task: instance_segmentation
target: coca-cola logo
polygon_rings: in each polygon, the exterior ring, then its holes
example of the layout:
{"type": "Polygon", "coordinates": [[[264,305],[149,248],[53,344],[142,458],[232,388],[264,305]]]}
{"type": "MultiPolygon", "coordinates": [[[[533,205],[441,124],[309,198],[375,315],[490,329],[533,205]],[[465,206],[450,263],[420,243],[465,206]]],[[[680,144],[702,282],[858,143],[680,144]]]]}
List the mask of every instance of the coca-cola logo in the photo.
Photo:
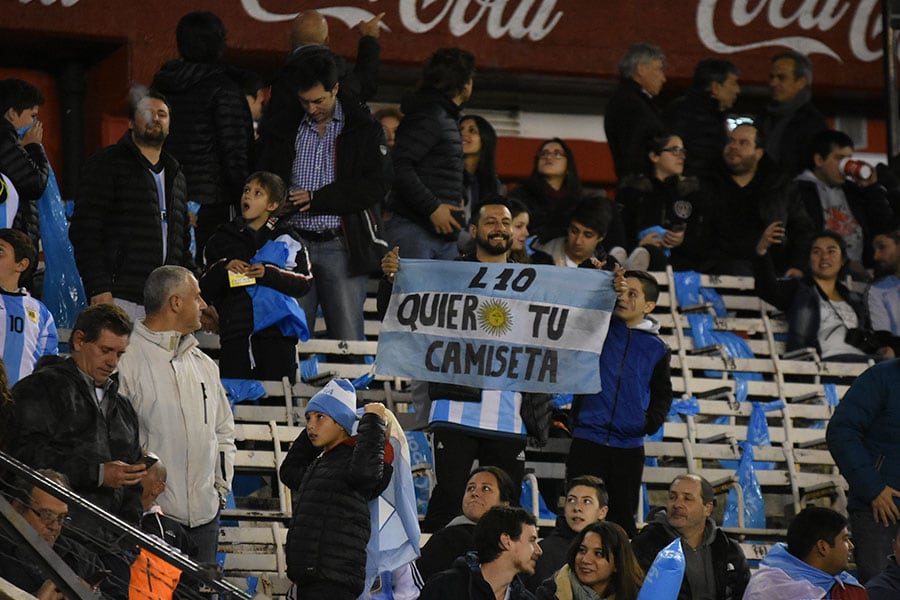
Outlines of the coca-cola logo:
{"type": "MultiPolygon", "coordinates": [[[[468,33],[482,23],[487,35],[494,39],[508,37],[516,40],[526,38],[532,41],[539,41],[548,35],[560,21],[564,12],[556,10],[556,0],[397,0],[398,13],[401,24],[412,33],[426,33],[445,21],[451,34],[458,37],[468,33]]],[[[352,6],[318,7],[320,13],[338,20],[350,27],[375,16],[371,11],[352,6]]],[[[298,13],[274,13],[262,7],[260,0],[241,0],[242,6],[249,16],[264,23],[292,20],[298,13]]],[[[369,0],[375,4],[379,0],[369,0]]]]}
{"type": "Polygon", "coordinates": [[[767,47],[784,47],[793,49],[809,55],[822,54],[843,62],[840,52],[822,41],[822,34],[830,31],[849,19],[847,46],[855,58],[864,62],[870,62],[880,59],[882,55],[880,37],[882,30],[879,0],[860,0],[853,2],[842,0],[804,0],[800,3],[792,2],[790,9],[785,6],[787,0],[730,0],[730,11],[727,0],[699,0],[696,15],[696,26],[699,39],[709,50],[721,54],[730,54],[767,47]],[[731,43],[722,39],[718,32],[723,29],[723,20],[727,17],[733,27],[740,29],[747,28],[758,32],[793,28],[812,33],[808,35],[794,35],[731,43]],[[759,22],[764,20],[766,24],[761,26],[759,22]]]}

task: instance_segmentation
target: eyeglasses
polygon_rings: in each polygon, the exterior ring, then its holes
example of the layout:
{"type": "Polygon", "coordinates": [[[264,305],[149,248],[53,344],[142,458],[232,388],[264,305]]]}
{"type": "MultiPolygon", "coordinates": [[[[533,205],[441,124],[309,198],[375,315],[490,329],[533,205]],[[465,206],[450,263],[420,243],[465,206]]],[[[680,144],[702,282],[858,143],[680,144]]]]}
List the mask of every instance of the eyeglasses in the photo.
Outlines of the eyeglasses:
{"type": "Polygon", "coordinates": [[[539,158],[552,158],[557,159],[566,157],[566,155],[563,151],[557,150],[544,150],[539,153],[539,158]]]}
{"type": "Polygon", "coordinates": [[[677,156],[686,156],[686,148],[679,146],[672,146],[661,149],[661,152],[668,152],[673,154],[677,156]]]}
{"type": "Polygon", "coordinates": [[[68,513],[58,514],[48,509],[35,510],[34,508],[28,507],[30,511],[34,514],[47,526],[59,525],[61,527],[70,521],[68,513]]]}

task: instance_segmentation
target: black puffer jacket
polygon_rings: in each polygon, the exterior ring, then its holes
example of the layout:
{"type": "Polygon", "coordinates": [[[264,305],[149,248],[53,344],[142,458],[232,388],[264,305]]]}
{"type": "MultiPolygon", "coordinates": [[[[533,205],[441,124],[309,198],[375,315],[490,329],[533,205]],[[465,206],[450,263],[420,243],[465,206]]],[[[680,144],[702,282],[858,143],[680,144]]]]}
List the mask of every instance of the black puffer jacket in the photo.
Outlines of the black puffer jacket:
{"type": "Polygon", "coordinates": [[[51,468],[66,475],[73,490],[93,503],[133,524],[139,523],[142,512],[141,485],[114,489],[98,486],[99,464],[111,461],[137,462],[141,455],[137,417],[129,401],[118,394],[118,383],[114,378],[106,396],[110,404],[106,417],[100,412],[94,391],[71,358],[56,364],[45,367],[18,382],[12,390],[14,404],[10,430],[11,436],[7,451],[23,462],[35,468],[51,468]]]}
{"type": "MultiPolygon", "coordinates": [[[[209,266],[200,281],[201,290],[205,300],[216,307],[219,314],[219,333],[221,341],[240,337],[247,338],[252,333],[254,325],[252,301],[247,287],[230,287],[227,269],[228,262],[237,259],[248,262],[265,243],[288,235],[300,247],[292,258],[296,266],[292,271],[267,264],[265,275],[257,279],[257,284],[271,288],[295,298],[302,296],[310,289],[312,280],[308,254],[295,229],[283,221],[279,221],[273,230],[263,226],[258,233],[248,227],[241,217],[224,225],[210,238],[205,247],[206,262],[209,266]]],[[[260,337],[283,337],[277,324],[255,334],[260,337]]]]}
{"type": "MultiPolygon", "coordinates": [[[[49,162],[42,144],[30,144],[23,146],[19,144],[17,132],[10,122],[5,119],[0,119],[0,172],[7,176],[19,195],[19,206],[12,227],[28,234],[36,248],[39,235],[38,218],[36,201],[43,193],[47,184],[49,173],[49,162]]],[[[1,196],[0,202],[5,202],[6,196],[1,196]]]]}
{"type": "Polygon", "coordinates": [[[373,413],[362,415],[358,428],[358,434],[324,453],[312,445],[304,428],[293,444],[279,471],[282,482],[296,492],[292,519],[286,545],[288,577],[295,582],[329,582],[358,596],[364,589],[366,549],[370,533],[370,515],[367,503],[378,496],[391,479],[392,467],[386,463],[385,422],[373,413]]]}
{"type": "Polygon", "coordinates": [[[155,181],[149,169],[150,165],[133,142],[129,130],[115,145],[107,147],[88,159],[83,169],[77,191],[69,235],[73,245],[75,258],[88,297],[111,291],[115,297],[142,304],[144,284],[148,275],[157,267],[166,264],[195,269],[189,250],[190,237],[185,195],[185,180],[178,162],[164,151],[160,160],[165,169],[167,250],[164,258],[158,195],[155,181]]]}
{"type": "Polygon", "coordinates": [[[174,60],[165,63],[154,77],[153,86],[166,96],[171,110],[171,121],[169,134],[165,142],[165,149],[181,163],[187,183],[187,199],[203,204],[237,204],[252,162],[250,155],[253,136],[252,119],[246,99],[236,83],[230,78],[224,65],[185,62],[174,60]]]}
{"type": "MultiPolygon", "coordinates": [[[[338,96],[346,120],[335,145],[335,180],[314,192],[308,214],[336,214],[341,217],[344,239],[350,258],[348,268],[351,276],[370,273],[380,269],[380,259],[388,250],[387,244],[381,237],[381,203],[388,192],[393,175],[382,126],[352,97],[339,92],[338,96]]],[[[297,104],[298,111],[284,111],[262,135],[260,140],[258,168],[276,173],[289,184],[296,154],[295,139],[300,122],[305,115],[297,104]]]]}
{"type": "Polygon", "coordinates": [[[397,131],[395,145],[392,150],[395,180],[389,206],[393,211],[419,223],[429,231],[434,231],[429,217],[441,203],[461,205],[465,193],[463,176],[464,168],[459,120],[460,108],[438,90],[425,89],[406,97],[401,104],[404,117],[397,131]]]}

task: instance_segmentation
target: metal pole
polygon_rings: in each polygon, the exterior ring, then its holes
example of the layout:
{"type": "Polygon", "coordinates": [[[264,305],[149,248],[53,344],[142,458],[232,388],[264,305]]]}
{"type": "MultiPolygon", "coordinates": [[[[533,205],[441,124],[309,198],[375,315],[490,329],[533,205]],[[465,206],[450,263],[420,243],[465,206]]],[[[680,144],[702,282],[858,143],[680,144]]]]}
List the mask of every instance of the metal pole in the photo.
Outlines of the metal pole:
{"type": "Polygon", "coordinates": [[[897,113],[900,108],[900,95],[898,91],[896,49],[894,36],[897,23],[893,22],[892,14],[900,18],[899,0],[882,0],[882,8],[883,30],[882,36],[886,114],[887,154],[891,162],[900,150],[900,118],[897,113]]]}

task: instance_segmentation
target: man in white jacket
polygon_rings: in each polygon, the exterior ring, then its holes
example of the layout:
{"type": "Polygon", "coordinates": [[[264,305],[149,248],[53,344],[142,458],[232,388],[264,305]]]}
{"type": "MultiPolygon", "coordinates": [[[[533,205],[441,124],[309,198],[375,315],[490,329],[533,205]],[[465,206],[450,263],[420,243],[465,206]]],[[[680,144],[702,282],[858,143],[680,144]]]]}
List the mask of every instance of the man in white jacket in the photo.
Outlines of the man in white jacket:
{"type": "Polygon", "coordinates": [[[139,419],[141,446],[156,453],[168,468],[167,489],[157,500],[164,513],[182,524],[199,549],[194,559],[200,562],[214,562],[217,548],[219,513],[230,490],[236,453],[233,416],[220,380],[217,365],[198,348],[198,343],[192,333],[200,328],[200,313],[206,306],[200,294],[198,282],[188,270],[178,266],[163,266],[154,270],[147,279],[144,290],[145,321],[136,323],[128,351],[119,364],[120,392],[132,402],[139,419]]]}

